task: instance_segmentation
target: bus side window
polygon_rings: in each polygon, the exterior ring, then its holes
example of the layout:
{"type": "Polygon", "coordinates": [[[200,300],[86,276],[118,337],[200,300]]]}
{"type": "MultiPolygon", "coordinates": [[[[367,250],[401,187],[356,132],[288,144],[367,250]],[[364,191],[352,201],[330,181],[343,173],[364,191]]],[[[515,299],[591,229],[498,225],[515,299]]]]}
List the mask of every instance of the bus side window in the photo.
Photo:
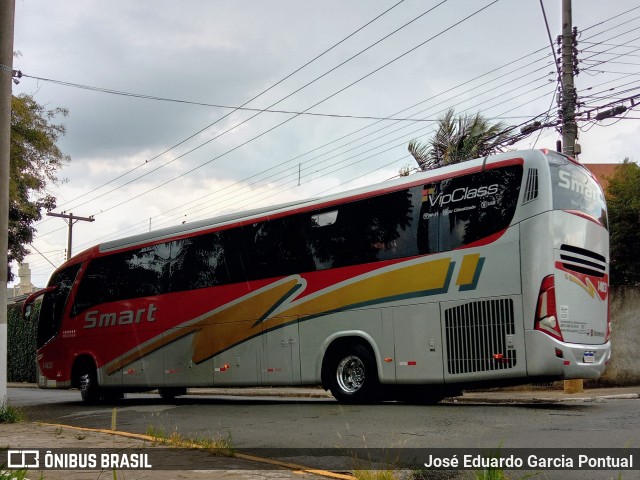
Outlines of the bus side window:
{"type": "Polygon", "coordinates": [[[417,251],[415,234],[409,234],[414,228],[415,207],[411,189],[407,189],[346,203],[330,210],[313,212],[309,217],[311,221],[311,228],[305,228],[305,236],[310,249],[313,253],[317,269],[333,268],[415,255],[417,251]]]}
{"type": "Polygon", "coordinates": [[[264,221],[250,225],[243,226],[244,240],[247,250],[249,275],[251,279],[257,279],[288,275],[315,270],[315,266],[312,255],[302,235],[300,223],[304,219],[300,216],[295,215],[290,217],[264,221]]]}
{"type": "Polygon", "coordinates": [[[168,243],[163,243],[94,259],[89,264],[80,284],[73,306],[72,315],[76,315],[89,308],[98,304],[166,293],[168,286],[167,280],[169,267],[169,247],[168,243]]]}
{"type": "Polygon", "coordinates": [[[512,220],[516,207],[522,179],[522,165],[512,165],[445,180],[424,186],[422,197],[421,222],[418,239],[421,254],[449,251],[475,242],[507,228],[512,220]]]}
{"type": "Polygon", "coordinates": [[[440,199],[440,183],[435,183],[426,185],[422,189],[422,206],[420,210],[419,226],[417,235],[418,249],[420,254],[436,253],[440,251],[439,245],[440,213],[439,203],[440,199]]]}
{"type": "Polygon", "coordinates": [[[225,250],[223,242],[223,232],[215,232],[171,242],[170,292],[190,290],[209,287],[229,283],[230,277],[225,258],[225,250]]]}

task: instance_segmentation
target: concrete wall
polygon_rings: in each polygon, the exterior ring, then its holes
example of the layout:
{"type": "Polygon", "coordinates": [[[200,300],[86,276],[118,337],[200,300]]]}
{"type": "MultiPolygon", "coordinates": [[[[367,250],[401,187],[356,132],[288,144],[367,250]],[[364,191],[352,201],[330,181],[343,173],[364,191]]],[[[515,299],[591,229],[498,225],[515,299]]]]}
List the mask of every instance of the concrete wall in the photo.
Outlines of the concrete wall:
{"type": "Polygon", "coordinates": [[[604,374],[597,382],[603,384],[628,385],[640,385],[640,287],[611,287],[611,301],[610,305],[611,321],[612,358],[604,374]]]}

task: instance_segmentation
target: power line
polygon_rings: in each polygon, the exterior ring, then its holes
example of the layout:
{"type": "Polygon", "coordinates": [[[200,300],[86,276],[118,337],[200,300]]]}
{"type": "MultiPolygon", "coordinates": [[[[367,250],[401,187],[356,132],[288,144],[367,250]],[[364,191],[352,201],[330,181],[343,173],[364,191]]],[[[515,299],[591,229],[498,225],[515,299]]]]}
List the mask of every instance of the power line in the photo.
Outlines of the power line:
{"type": "MultiPolygon", "coordinates": [[[[454,28],[495,4],[501,0],[493,0],[493,1],[479,9],[424,41],[418,44],[372,71],[354,81],[330,95],[312,105],[301,112],[286,120],[268,129],[244,142],[229,150],[173,178],[117,204],[102,210],[94,214],[94,216],[101,214],[123,205],[135,199],[147,194],[191,173],[200,168],[230,153],[239,149],[271,132],[299,116],[303,113],[312,109],[374,74],[421,47],[438,37],[454,28]]],[[[430,11],[438,6],[439,4],[428,11],[430,11]]]]}
{"type": "MultiPolygon", "coordinates": [[[[460,84],[431,97],[429,98],[432,99],[449,92],[455,91],[457,89],[492,73],[498,72],[500,70],[506,67],[514,64],[535,54],[543,50],[544,49],[539,49],[526,55],[522,56],[503,65],[495,68],[485,73],[460,84]]],[[[283,164],[294,160],[321,148],[323,148],[343,138],[345,138],[364,129],[374,125],[381,122],[378,121],[371,125],[366,127],[361,128],[342,137],[338,139],[332,141],[322,146],[312,150],[304,154],[299,155],[283,163],[283,164]]],[[[517,68],[508,73],[514,73],[521,69],[534,64],[538,62],[544,58],[535,60],[521,67],[517,68]]],[[[428,99],[417,103],[410,107],[401,110],[391,115],[397,115],[425,102],[430,99],[428,99]]],[[[473,88],[478,88],[481,86],[487,85],[490,83],[495,82],[496,79],[493,79],[473,88]]],[[[487,91],[477,95],[482,95],[489,92],[491,90],[487,90],[487,91]]],[[[508,81],[502,85],[512,83],[508,81]]],[[[494,87],[492,90],[496,89],[498,87],[494,87]]],[[[470,93],[473,89],[468,90],[470,93]]],[[[443,103],[447,100],[440,102],[443,103]]],[[[503,74],[503,78],[505,78],[503,74]]],[[[416,114],[412,115],[415,116],[416,114]]]]}
{"type": "MultiPolygon", "coordinates": [[[[442,0],[441,2],[425,11],[419,15],[355,54],[296,90],[267,107],[270,108],[299,92],[357,57],[383,41],[437,8],[449,0],[442,0]]],[[[200,165],[193,169],[151,189],[147,193],[163,186],[173,181],[186,175],[203,166],[228,154],[294,119],[360,81],[377,71],[376,70],[331,95],[303,111],[295,113],[294,116],[284,121],[241,145],[236,147],[213,159],[200,165]]],[[[231,127],[214,137],[156,168],[129,181],[122,184],[115,188],[94,197],[90,201],[95,200],[111,193],[172,163],[230,132],[261,114],[263,112],[258,113],[231,127]]],[[[410,51],[412,51],[429,41],[490,6],[489,4],[446,30],[419,45],[410,51]]],[[[408,53],[408,52],[389,62],[378,69],[379,70],[387,66],[408,53]]],[[[142,194],[129,199],[128,201],[139,198],[142,194]]],[[[87,202],[72,207],[75,208],[87,202]]],[[[107,211],[111,209],[116,207],[110,207],[107,211]]],[[[494,0],[495,3],[500,0],[494,0]]],[[[122,203],[115,206],[120,206],[122,203]]]]}
{"type": "MultiPolygon", "coordinates": [[[[273,171],[274,168],[277,168],[300,158],[308,154],[330,145],[353,134],[363,130],[362,128],[343,136],[314,149],[283,162],[276,166],[248,177],[225,187],[223,187],[222,191],[237,186],[241,185],[248,180],[254,178],[263,173],[273,171]]],[[[467,85],[473,81],[477,80],[490,74],[495,73],[507,67],[525,59],[541,51],[543,49],[539,49],[529,54],[522,56],[499,67],[493,69],[468,81],[462,83],[456,86],[450,88],[436,95],[434,95],[427,100],[436,98],[443,95],[445,93],[452,92],[461,87],[467,85]]],[[[523,68],[534,64],[545,58],[542,58],[529,63],[524,66],[515,68],[515,69],[502,75],[499,79],[506,80],[498,86],[508,85],[513,85],[513,82],[509,80],[505,75],[517,72],[523,68]]],[[[205,197],[201,197],[166,212],[164,214],[171,212],[173,210],[177,210],[181,208],[186,208],[186,206],[202,200],[205,197]]],[[[496,81],[497,79],[494,79],[472,88],[466,91],[470,92],[479,87],[496,81]]],[[[425,102],[426,100],[419,102],[396,113],[401,113],[425,102]]],[[[275,176],[277,174],[273,174],[269,177],[252,183],[248,186],[255,186],[258,182],[265,181],[275,176]]],[[[495,87],[482,93],[476,93],[473,98],[481,96],[493,90],[498,89],[495,87]]],[[[365,138],[390,127],[388,126],[370,133],[364,137],[360,138],[365,138]]],[[[126,228],[129,229],[138,225],[146,224],[148,220],[145,220],[126,228]]],[[[475,105],[476,107],[491,100],[489,99],[475,105]]],[[[221,190],[210,194],[208,196],[220,194],[221,190]]],[[[502,98],[504,94],[495,96],[494,98],[502,98]]],[[[317,156],[306,161],[308,162],[317,159],[317,156]]],[[[443,104],[449,100],[443,100],[438,104],[443,104]]],[[[411,132],[406,135],[414,135],[417,131],[415,132],[411,132]]],[[[342,147],[338,147],[331,151],[335,151],[342,147]]],[[[192,213],[192,207],[190,207],[190,213],[192,213]]],[[[538,68],[531,73],[538,71],[538,68]]],[[[372,126],[380,122],[375,122],[372,126]]],[[[511,90],[514,91],[518,89],[516,88],[511,90]]],[[[446,109],[440,110],[445,112],[446,109]]],[[[322,155],[332,152],[330,151],[322,155]]],[[[525,74],[523,77],[530,74],[525,74]]],[[[528,84],[526,82],[523,86],[528,84]]],[[[461,95],[459,92],[457,96],[461,95]]],[[[475,107],[469,107],[470,109],[475,107]]]]}
{"type": "MultiPolygon", "coordinates": [[[[395,121],[410,121],[415,122],[415,119],[407,118],[383,117],[368,115],[341,114],[288,110],[283,110],[268,108],[257,108],[241,106],[233,106],[207,103],[175,99],[118,91],[97,87],[93,87],[28,75],[22,74],[23,77],[31,78],[76,88],[81,88],[110,94],[161,101],[187,104],[233,110],[232,114],[237,111],[246,111],[253,112],[311,116],[328,118],[368,120],[395,121]]],[[[433,121],[425,119],[420,121],[433,121]]],[[[166,153],[170,150],[168,150],[162,153],[166,153]]],[[[236,126],[231,128],[238,128],[236,126]]]]}
{"type": "Polygon", "coordinates": [[[582,29],[582,32],[585,32],[591,29],[601,25],[621,16],[625,15],[630,12],[635,10],[640,9],[640,6],[636,6],[621,13],[617,14],[602,21],[592,25],[584,29],[582,29]]]}
{"type": "MultiPolygon", "coordinates": [[[[244,107],[250,103],[282,83],[343,43],[373,23],[405,1],[401,0],[378,15],[368,22],[334,44],[284,77],[267,88],[243,103],[240,107],[244,107]]],[[[168,148],[145,162],[114,178],[96,188],[60,205],[60,207],[85,196],[99,189],[112,183],[165,154],[190,140],[231,115],[238,110],[234,110],[219,118],[205,127],[168,148]]]]}

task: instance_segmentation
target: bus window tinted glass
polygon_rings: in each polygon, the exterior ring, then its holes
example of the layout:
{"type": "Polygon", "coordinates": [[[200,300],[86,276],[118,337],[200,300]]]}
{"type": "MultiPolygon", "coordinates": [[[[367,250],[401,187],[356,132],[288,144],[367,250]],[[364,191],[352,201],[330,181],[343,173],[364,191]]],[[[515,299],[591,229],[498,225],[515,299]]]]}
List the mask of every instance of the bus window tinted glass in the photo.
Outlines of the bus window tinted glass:
{"type": "Polygon", "coordinates": [[[424,186],[422,198],[421,225],[419,239],[421,253],[452,250],[475,242],[507,228],[513,217],[517,204],[522,178],[522,166],[514,165],[444,180],[424,186]]]}
{"type": "MultiPolygon", "coordinates": [[[[413,255],[417,254],[414,219],[415,203],[413,196],[417,189],[400,191],[340,205],[337,209],[337,215],[333,223],[320,224],[316,219],[323,218],[323,212],[315,212],[307,216],[313,221],[306,225],[304,233],[309,249],[312,253],[316,269],[333,268],[413,255]]],[[[336,211],[335,207],[330,211],[336,211]]]]}
{"type": "Polygon", "coordinates": [[[604,227],[608,228],[606,205],[604,195],[600,186],[582,166],[576,164],[560,154],[550,152],[547,156],[550,167],[553,192],[553,209],[558,210],[574,210],[588,214],[600,222],[604,227]]]}
{"type": "Polygon", "coordinates": [[[174,241],[170,243],[171,257],[170,291],[190,290],[229,283],[230,277],[227,267],[223,231],[174,241]]]}
{"type": "Polygon", "coordinates": [[[167,282],[170,260],[170,246],[168,242],[99,258],[90,262],[82,279],[74,304],[73,315],[77,314],[90,307],[97,304],[160,294],[167,292],[167,282]]]}
{"type": "Polygon", "coordinates": [[[66,303],[74,281],[81,264],[76,264],[56,273],[51,279],[48,286],[57,286],[57,289],[46,293],[43,298],[38,321],[37,344],[37,348],[41,347],[49,340],[56,335],[60,326],[66,303]]]}
{"type": "Polygon", "coordinates": [[[304,228],[303,222],[308,221],[307,227],[311,226],[310,219],[306,216],[293,216],[275,219],[243,226],[244,243],[247,247],[247,266],[251,280],[256,279],[282,276],[314,270],[315,266],[311,252],[303,237],[302,232],[304,228]]]}

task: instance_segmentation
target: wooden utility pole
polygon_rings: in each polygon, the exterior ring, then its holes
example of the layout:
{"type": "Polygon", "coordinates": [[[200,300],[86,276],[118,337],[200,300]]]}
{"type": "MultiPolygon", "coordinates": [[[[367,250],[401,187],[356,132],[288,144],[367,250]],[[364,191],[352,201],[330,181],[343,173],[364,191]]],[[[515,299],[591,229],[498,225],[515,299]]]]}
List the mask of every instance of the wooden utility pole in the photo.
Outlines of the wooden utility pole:
{"type": "Polygon", "coordinates": [[[92,216],[88,217],[84,217],[76,216],[72,213],[65,214],[64,212],[59,214],[58,213],[48,212],[47,214],[48,216],[64,218],[67,223],[69,228],[68,231],[67,260],[69,260],[72,255],[72,234],[73,224],[78,221],[85,221],[92,222],[96,220],[92,216]]]}
{"type": "Polygon", "coordinates": [[[562,0],[562,18],[561,51],[561,106],[562,138],[562,152],[568,156],[575,157],[576,154],[575,147],[577,135],[577,125],[575,117],[575,112],[577,100],[577,96],[574,81],[574,48],[575,36],[572,23],[572,9],[571,0],[562,0]]]}
{"type": "Polygon", "coordinates": [[[5,405],[7,400],[7,304],[8,262],[8,227],[9,193],[11,111],[13,67],[13,48],[15,0],[0,0],[0,406],[5,405]]]}

